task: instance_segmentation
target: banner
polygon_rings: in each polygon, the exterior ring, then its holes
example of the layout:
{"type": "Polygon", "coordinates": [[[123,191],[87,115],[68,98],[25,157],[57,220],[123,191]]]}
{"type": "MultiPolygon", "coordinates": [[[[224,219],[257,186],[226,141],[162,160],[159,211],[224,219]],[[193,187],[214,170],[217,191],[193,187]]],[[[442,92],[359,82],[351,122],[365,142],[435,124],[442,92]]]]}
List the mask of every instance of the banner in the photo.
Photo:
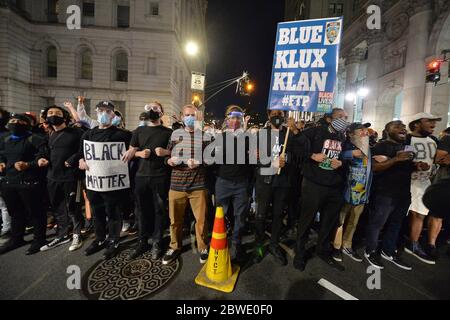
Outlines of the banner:
{"type": "Polygon", "coordinates": [[[342,17],[339,18],[331,18],[286,22],[278,24],[270,91],[269,97],[268,108],[272,109],[292,111],[321,112],[331,112],[337,73],[340,45],[343,23],[342,17]]]}
{"type": "Polygon", "coordinates": [[[85,140],[83,148],[84,150],[84,158],[89,169],[86,172],[86,188],[93,191],[104,192],[130,188],[129,174],[128,165],[121,160],[122,156],[126,151],[126,147],[124,142],[93,142],[85,140]]]}

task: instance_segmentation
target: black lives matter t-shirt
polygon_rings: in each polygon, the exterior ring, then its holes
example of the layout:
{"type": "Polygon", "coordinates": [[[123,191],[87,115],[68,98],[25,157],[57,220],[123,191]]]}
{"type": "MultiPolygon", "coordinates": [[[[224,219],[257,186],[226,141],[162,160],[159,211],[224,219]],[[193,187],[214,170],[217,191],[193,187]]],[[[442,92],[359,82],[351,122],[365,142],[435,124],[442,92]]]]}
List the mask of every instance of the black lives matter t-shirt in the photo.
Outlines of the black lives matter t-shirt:
{"type": "MultiPolygon", "coordinates": [[[[382,172],[374,173],[374,178],[372,187],[373,193],[381,194],[396,197],[409,197],[410,195],[411,175],[414,170],[414,165],[412,161],[399,162],[387,170],[382,172]]],[[[395,157],[399,151],[405,151],[405,144],[394,143],[388,140],[377,143],[372,149],[372,156],[380,155],[385,156],[390,159],[395,157]]]]}
{"type": "Polygon", "coordinates": [[[130,145],[141,150],[149,149],[151,153],[149,158],[139,160],[139,167],[136,176],[147,177],[151,177],[169,175],[171,170],[164,164],[164,157],[158,157],[155,152],[155,149],[159,147],[167,149],[170,141],[173,130],[161,125],[154,127],[146,126],[137,128],[133,133],[130,145]]]}
{"type": "Polygon", "coordinates": [[[302,144],[306,160],[303,169],[303,174],[305,178],[317,184],[327,186],[343,186],[343,171],[342,167],[335,169],[331,168],[331,159],[341,159],[342,147],[344,139],[344,135],[331,131],[328,126],[318,126],[320,127],[311,128],[304,131],[300,134],[300,143],[302,144]],[[319,163],[311,159],[311,155],[315,153],[317,154],[324,153],[328,158],[323,162],[319,163]]]}

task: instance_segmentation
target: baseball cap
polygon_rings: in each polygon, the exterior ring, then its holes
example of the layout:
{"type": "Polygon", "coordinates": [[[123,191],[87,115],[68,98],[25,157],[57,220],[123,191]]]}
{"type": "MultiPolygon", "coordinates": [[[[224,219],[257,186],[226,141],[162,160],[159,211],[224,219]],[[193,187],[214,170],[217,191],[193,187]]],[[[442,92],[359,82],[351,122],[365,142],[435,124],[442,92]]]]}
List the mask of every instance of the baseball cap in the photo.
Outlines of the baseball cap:
{"type": "Polygon", "coordinates": [[[442,120],[442,118],[431,114],[432,113],[428,113],[422,112],[423,113],[418,113],[411,117],[410,123],[413,122],[423,119],[426,119],[440,121],[442,120]]]}
{"type": "Polygon", "coordinates": [[[99,108],[106,108],[110,109],[114,111],[115,107],[112,102],[108,101],[100,101],[96,106],[97,110],[99,108]]]}
{"type": "Polygon", "coordinates": [[[356,130],[360,129],[367,128],[371,127],[371,123],[361,123],[357,122],[359,123],[353,123],[348,127],[348,131],[350,132],[354,132],[356,130]]]}

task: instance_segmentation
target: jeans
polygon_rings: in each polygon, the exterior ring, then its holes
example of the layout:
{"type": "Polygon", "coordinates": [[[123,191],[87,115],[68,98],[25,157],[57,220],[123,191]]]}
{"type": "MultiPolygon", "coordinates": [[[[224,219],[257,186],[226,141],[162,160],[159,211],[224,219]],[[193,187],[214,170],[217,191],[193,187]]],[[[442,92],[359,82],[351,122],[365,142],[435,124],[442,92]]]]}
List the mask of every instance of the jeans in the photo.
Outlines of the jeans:
{"type": "Polygon", "coordinates": [[[256,197],[256,217],[255,221],[256,237],[256,241],[257,245],[261,245],[263,243],[265,236],[265,221],[268,215],[269,207],[272,203],[272,217],[271,240],[270,244],[274,246],[278,245],[280,238],[282,227],[282,217],[283,209],[287,201],[289,189],[288,187],[274,187],[270,184],[265,183],[264,180],[265,176],[258,175],[256,179],[255,189],[256,197]]]}
{"type": "Polygon", "coordinates": [[[232,236],[232,245],[240,245],[241,241],[242,231],[245,225],[246,213],[248,206],[248,181],[235,182],[218,177],[216,182],[215,193],[217,206],[222,206],[225,214],[227,214],[230,204],[232,204],[234,212],[233,211],[234,219],[234,226],[232,236]]]}
{"type": "Polygon", "coordinates": [[[154,242],[161,242],[163,234],[164,225],[167,218],[167,213],[166,209],[167,205],[167,200],[170,182],[169,177],[141,177],[137,176],[135,180],[135,191],[138,208],[139,240],[146,241],[151,236],[154,242]]]}
{"type": "Polygon", "coordinates": [[[2,233],[10,231],[11,227],[11,218],[8,212],[5,201],[4,201],[3,197],[0,196],[0,207],[2,222],[2,233]]]}
{"type": "Polygon", "coordinates": [[[107,231],[108,229],[108,240],[114,242],[119,242],[122,225],[122,219],[121,204],[128,195],[129,190],[127,189],[122,190],[105,192],[99,192],[88,190],[87,192],[87,196],[90,202],[91,208],[93,214],[96,240],[101,241],[106,240],[107,231]]]}
{"type": "Polygon", "coordinates": [[[2,184],[2,195],[6,203],[9,212],[11,216],[11,239],[14,241],[19,241],[23,239],[25,232],[26,225],[28,217],[31,217],[33,228],[34,226],[34,241],[38,243],[44,243],[46,236],[46,226],[47,220],[46,213],[44,210],[42,200],[45,186],[41,183],[38,182],[29,184],[10,184],[6,182],[2,184]]]}
{"type": "Polygon", "coordinates": [[[397,243],[402,224],[407,215],[411,199],[408,197],[392,197],[379,194],[375,194],[371,199],[368,219],[368,223],[366,229],[366,252],[370,253],[377,250],[378,244],[378,239],[381,231],[384,227],[382,238],[382,249],[386,254],[391,255],[394,253],[397,247],[397,243]]]}
{"type": "Polygon", "coordinates": [[[77,181],[69,182],[64,182],[48,181],[47,186],[50,201],[55,218],[58,227],[57,232],[57,237],[60,238],[69,235],[69,219],[71,219],[73,224],[73,233],[79,235],[80,235],[84,220],[81,211],[81,207],[76,202],[78,182],[77,181]]]}
{"type": "Polygon", "coordinates": [[[320,218],[321,222],[317,242],[316,253],[326,255],[330,254],[330,243],[332,234],[336,227],[337,227],[340,211],[344,203],[343,191],[342,188],[331,186],[324,186],[316,184],[305,178],[304,177],[302,185],[302,201],[296,250],[296,259],[305,259],[306,245],[309,237],[309,233],[317,213],[320,212],[320,218]]]}

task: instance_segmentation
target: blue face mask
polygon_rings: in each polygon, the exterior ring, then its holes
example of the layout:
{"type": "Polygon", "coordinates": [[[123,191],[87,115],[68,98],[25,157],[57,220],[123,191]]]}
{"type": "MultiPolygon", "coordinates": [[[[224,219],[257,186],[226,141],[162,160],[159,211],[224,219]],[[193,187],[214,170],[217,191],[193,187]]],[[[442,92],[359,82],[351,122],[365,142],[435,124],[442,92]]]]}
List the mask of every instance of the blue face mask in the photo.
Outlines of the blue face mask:
{"type": "Polygon", "coordinates": [[[140,121],[139,123],[139,127],[142,127],[147,125],[146,121],[140,121]]]}
{"type": "Polygon", "coordinates": [[[103,112],[98,114],[98,122],[102,125],[109,125],[111,123],[111,119],[110,118],[106,112],[103,112]]]}
{"type": "Polygon", "coordinates": [[[195,124],[196,118],[195,116],[188,116],[184,117],[184,124],[187,126],[185,127],[194,128],[195,124]]]}
{"type": "Polygon", "coordinates": [[[115,116],[112,120],[111,124],[114,126],[118,127],[119,125],[120,127],[121,121],[121,117],[117,116],[115,116]]]}

